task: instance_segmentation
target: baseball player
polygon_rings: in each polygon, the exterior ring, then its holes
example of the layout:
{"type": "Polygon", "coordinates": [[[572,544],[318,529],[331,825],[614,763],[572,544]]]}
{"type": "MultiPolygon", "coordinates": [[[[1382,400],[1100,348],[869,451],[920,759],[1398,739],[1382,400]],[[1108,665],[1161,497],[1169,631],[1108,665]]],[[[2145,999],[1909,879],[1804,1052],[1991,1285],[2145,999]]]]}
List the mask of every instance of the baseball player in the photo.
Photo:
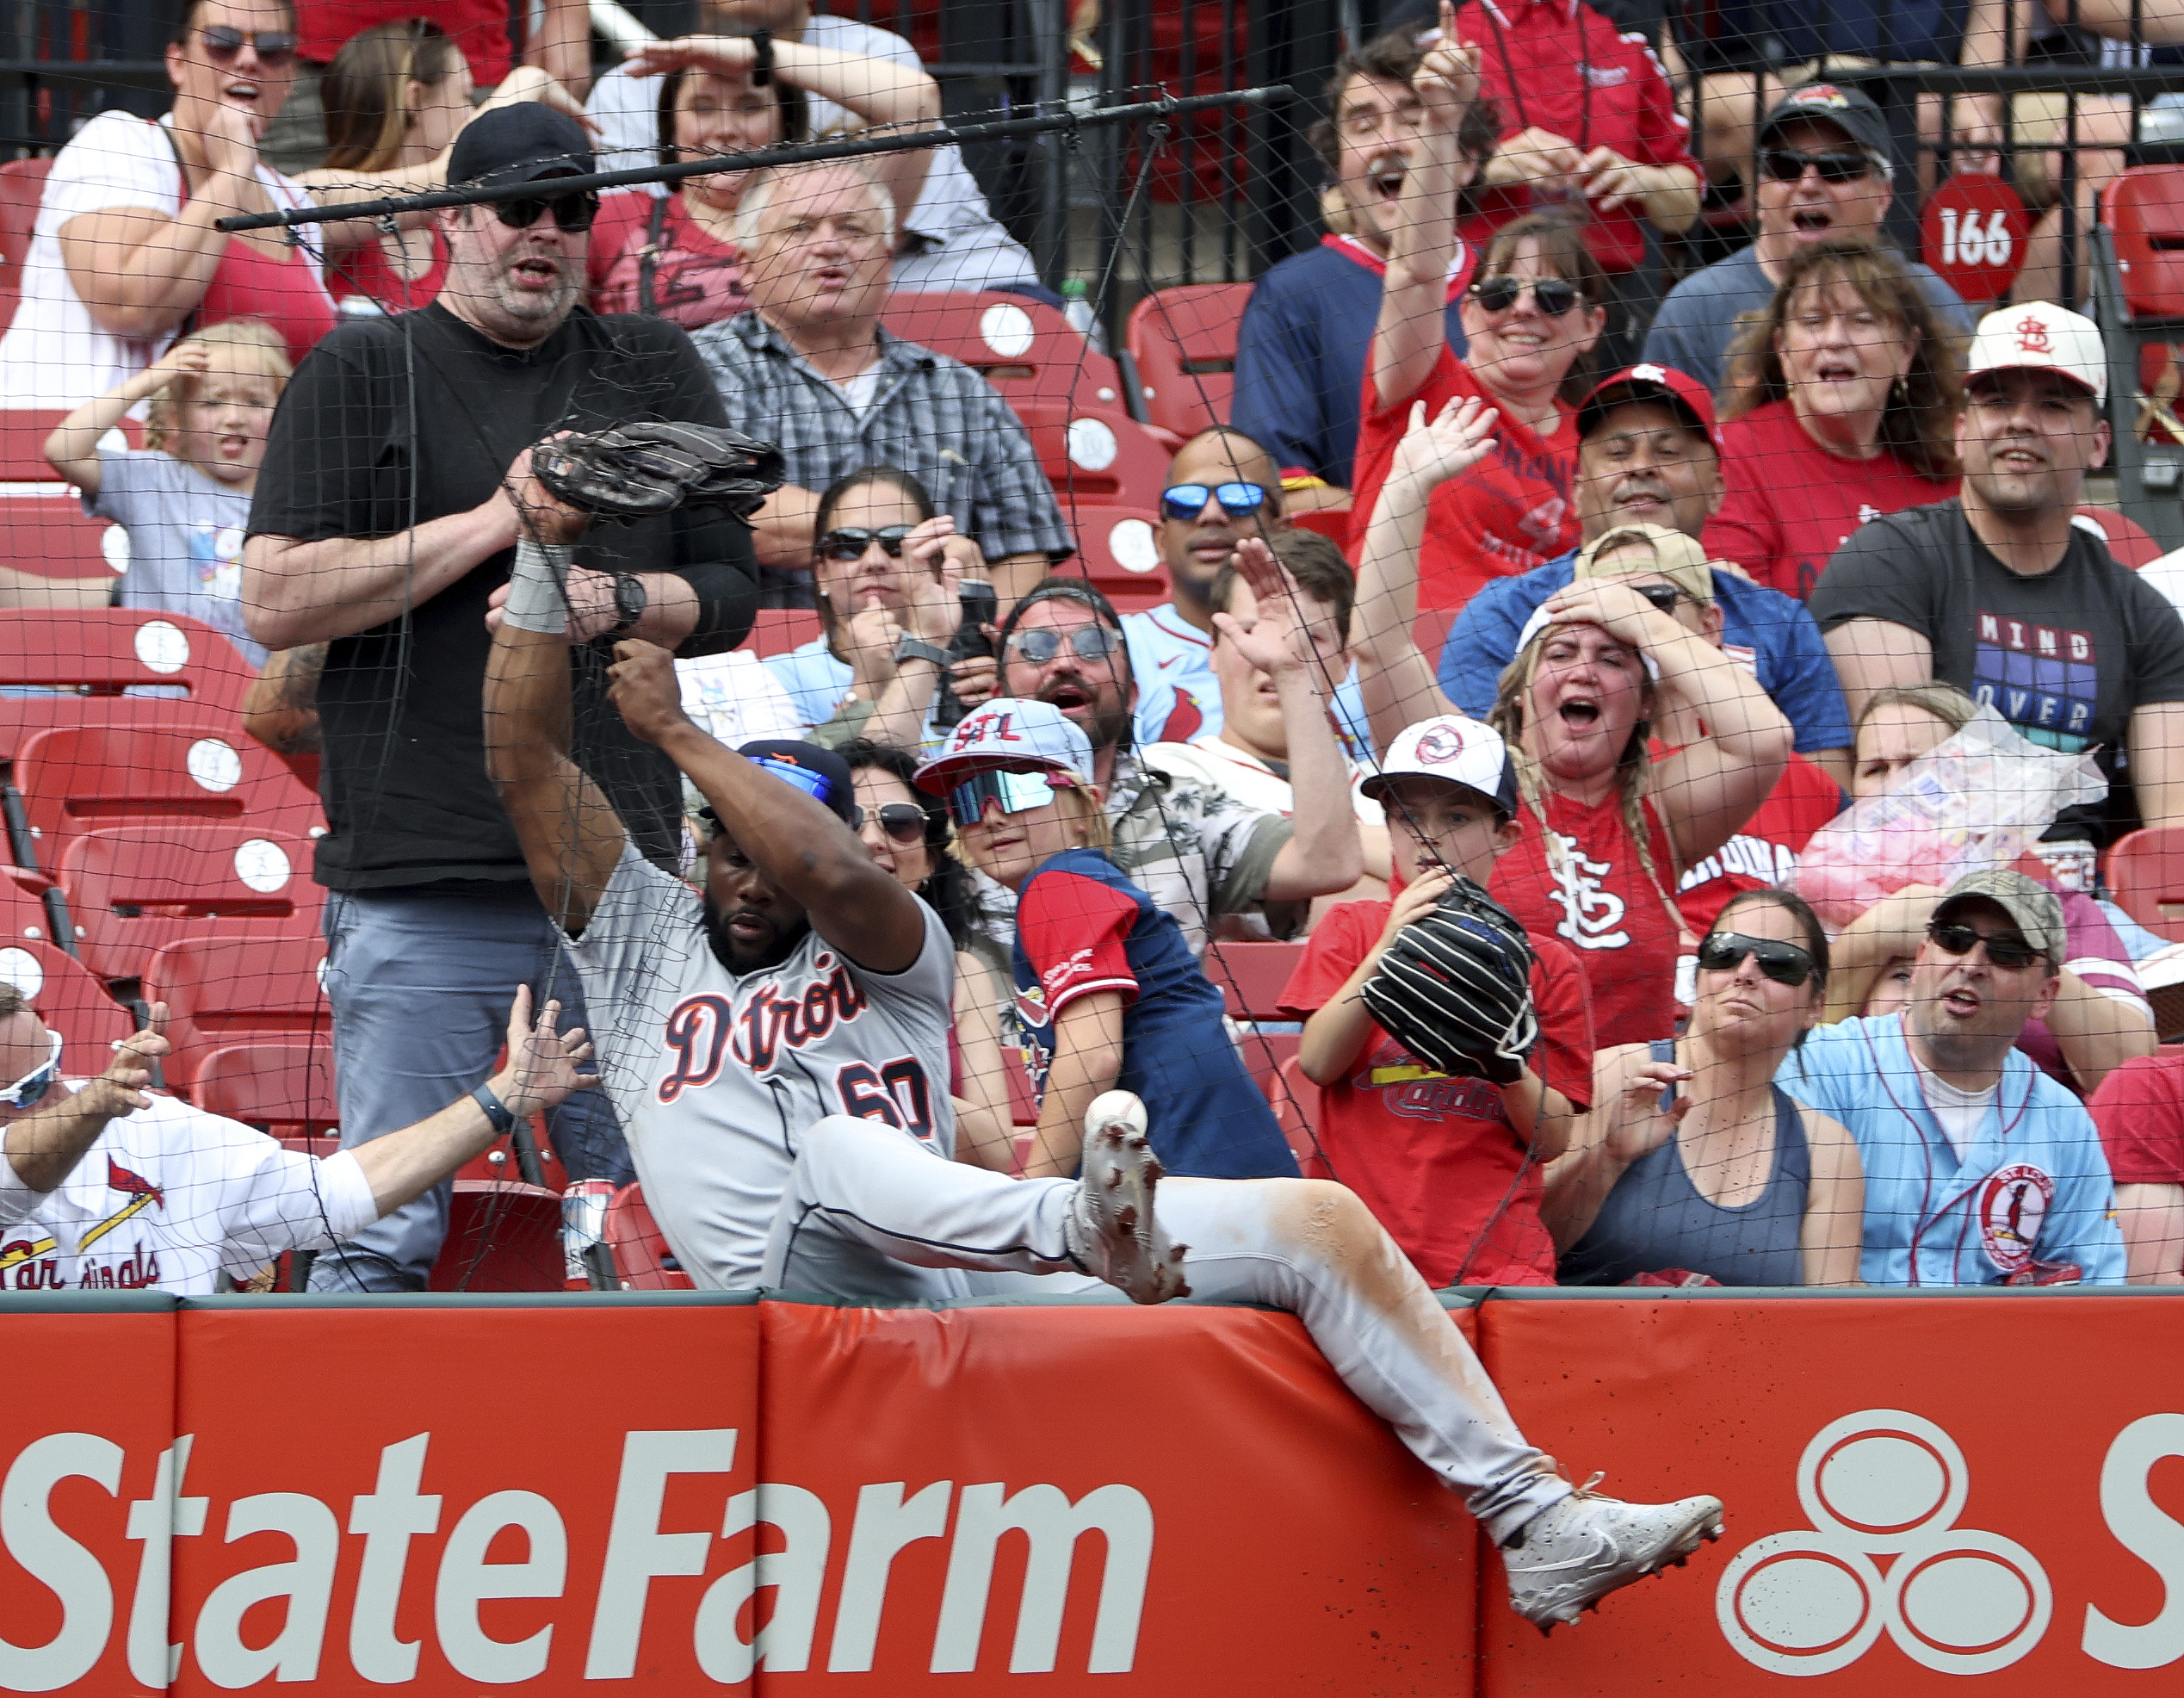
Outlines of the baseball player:
{"type": "Polygon", "coordinates": [[[684,1265],[703,1286],[761,1283],[865,1298],[962,1294],[968,1273],[1048,1276],[1069,1289],[1102,1281],[1142,1302],[1187,1292],[1291,1309],[1352,1388],[1465,1502],[1503,1551],[1515,1609],[1545,1629],[1570,1621],[1607,1593],[1682,1557],[1721,1529],[1716,1498],[1637,1507],[1570,1488],[1548,1457],[1526,1444],[1455,1325],[1364,1208],[1341,1187],[1305,1181],[1176,1181],[1154,1210],[1158,1172],[1137,1098],[1112,1092],[1091,1106],[1080,1177],[1018,1181],[952,1161],[945,1087],[952,951],[937,917],[874,862],[846,823],[850,778],[826,752],[776,744],[729,752],[687,721],[666,652],[640,641],[618,644],[611,698],[632,731],[667,752],[708,799],[719,831],[707,847],[702,898],[634,854],[609,809],[564,751],[569,673],[550,563],[522,560],[487,674],[488,759],[548,910],[560,915],[592,1007],[609,1026],[602,1059],[655,1212],[684,1265]]]}

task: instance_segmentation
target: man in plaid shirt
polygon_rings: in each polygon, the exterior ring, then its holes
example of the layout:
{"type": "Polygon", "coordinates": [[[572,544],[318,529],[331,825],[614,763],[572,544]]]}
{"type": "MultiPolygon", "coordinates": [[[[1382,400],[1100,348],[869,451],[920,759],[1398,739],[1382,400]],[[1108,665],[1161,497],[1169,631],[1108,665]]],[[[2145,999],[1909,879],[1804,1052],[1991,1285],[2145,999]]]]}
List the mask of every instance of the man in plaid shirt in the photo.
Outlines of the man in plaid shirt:
{"type": "Polygon", "coordinates": [[[759,561],[772,574],[806,573],[812,559],[814,516],[820,493],[839,476],[872,464],[888,464],[912,473],[981,551],[1005,606],[1075,548],[1023,425],[984,378],[962,363],[889,335],[878,323],[887,289],[895,219],[892,200],[859,164],[839,161],[759,171],[741,194],[736,232],[752,310],[695,332],[693,339],[719,387],[732,424],[783,449],[789,480],[754,517],[759,561]]]}

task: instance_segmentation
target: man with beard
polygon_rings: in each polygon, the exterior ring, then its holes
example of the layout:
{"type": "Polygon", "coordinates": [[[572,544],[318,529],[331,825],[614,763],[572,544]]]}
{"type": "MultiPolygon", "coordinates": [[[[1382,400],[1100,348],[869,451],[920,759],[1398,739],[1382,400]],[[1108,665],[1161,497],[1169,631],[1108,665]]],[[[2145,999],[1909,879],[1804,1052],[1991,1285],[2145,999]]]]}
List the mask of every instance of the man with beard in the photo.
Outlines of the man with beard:
{"type": "MultiPolygon", "coordinates": [[[[343,1132],[352,1147],[422,1119],[490,1072],[515,986],[568,976],[552,925],[529,887],[520,845],[484,777],[478,695],[490,641],[489,604],[508,579],[519,542],[568,548],[566,642],[634,633],[691,654],[732,648],[752,622],[755,573],[747,530],[708,509],[592,531],[529,478],[528,448],[553,432],[659,418],[724,424],[717,394],[683,331],[652,318],[597,318],[579,306],[592,196],[551,195],[550,178],[591,169],[586,135],[569,117],[533,103],[480,115],[454,147],[451,181],[540,183],[541,198],[446,209],[438,215],[452,257],[438,302],[418,313],[342,325],[300,367],[272,425],[244,558],[243,602],[251,634],[273,648],[326,645],[318,689],[329,834],[318,843],[343,1132]]],[[[578,699],[579,752],[647,855],[671,866],[679,846],[680,794],[674,766],[613,720],[594,679],[578,699]]],[[[330,1289],[420,1289],[445,1232],[448,1188],[441,1185],[317,1261],[313,1285],[330,1289]]],[[[626,1177],[628,1156],[609,1114],[575,1098],[550,1123],[561,1178],[626,1177]]]]}
{"type": "Polygon", "coordinates": [[[1982,319],[1968,356],[1964,404],[1955,437],[1964,474],[1958,499],[1882,517],[1860,528],[1834,555],[1810,598],[1855,716],[1876,689],[1941,680],[1992,706],[2032,741],[2072,753],[2093,748],[2110,786],[2105,803],[2063,813],[2049,835],[2106,843],[2138,827],[2184,826],[2184,623],[2162,593],[2113,560],[2098,535],[2073,522],[2088,472],[2105,462],[2111,430],[2101,414],[2108,375],[2101,336],[2091,320],[2045,302],[2001,308],[1982,319]]]}
{"type": "MultiPolygon", "coordinates": [[[[1573,497],[1587,546],[1615,529],[1635,524],[1671,528],[1697,540],[1723,495],[1712,398],[1681,371],[1644,363],[1613,374],[1594,387],[1578,409],[1579,451],[1573,497]]],[[[1840,782],[1847,778],[1852,737],[1844,703],[1815,619],[1797,599],[1754,584],[1731,569],[1712,573],[1712,612],[1719,628],[1709,638],[1748,666],[1793,727],[1796,753],[1823,767],[1840,782]]],[[[1522,575],[1490,579],[1453,622],[1437,669],[1441,689],[1459,710],[1482,719],[1492,709],[1500,673],[1518,648],[1518,635],[1539,605],[1574,580],[1576,550],[1522,575]]]]}
{"type": "MultiPolygon", "coordinates": [[[[1328,668],[1314,647],[1294,578],[1253,538],[1237,549],[1237,563],[1257,598],[1254,650],[1284,661],[1266,666],[1280,703],[1295,805],[1290,817],[1245,805],[1222,788],[1196,777],[1173,777],[1147,764],[1129,745],[1136,689],[1119,618],[1105,598],[1079,579],[1049,578],[1023,597],[1001,629],[1000,696],[1038,699],[1055,706],[1086,734],[1115,840],[1110,856],[1129,878],[1176,918],[1193,952],[1202,954],[1216,923],[1233,915],[1246,935],[1290,935],[1303,924],[1310,898],[1350,889],[1364,874],[1364,856],[1349,790],[1350,770],[1328,716],[1328,668]]],[[[982,880],[990,913],[1013,911],[1009,894],[982,880]]],[[[1211,616],[1232,637],[1240,629],[1226,613],[1211,616]]]]}

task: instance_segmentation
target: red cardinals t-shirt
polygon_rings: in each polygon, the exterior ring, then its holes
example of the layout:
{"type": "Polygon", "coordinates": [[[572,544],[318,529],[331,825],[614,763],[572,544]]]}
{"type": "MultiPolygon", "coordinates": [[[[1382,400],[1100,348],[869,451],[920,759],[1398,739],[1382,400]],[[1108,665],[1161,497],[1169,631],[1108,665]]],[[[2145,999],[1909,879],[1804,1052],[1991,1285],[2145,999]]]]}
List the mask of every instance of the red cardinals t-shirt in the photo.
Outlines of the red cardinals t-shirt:
{"type": "Polygon", "coordinates": [[[1710,557],[1727,559],[1742,567],[1756,582],[1804,600],[1835,552],[1861,524],[1884,515],[1947,499],[1957,493],[1958,480],[1928,480],[1889,449],[1867,461],[1834,455],[1817,444],[1797,421],[1787,400],[1766,404],[1721,426],[1725,502],[1705,529],[1702,540],[1710,557]]]}
{"type": "Polygon", "coordinates": [[[2155,1056],[2130,1058],[2109,1072],[2087,1102],[2117,1184],[2148,1183],[2184,1185],[2184,1055],[2168,1050],[2155,1056]]]}
{"type": "MultiPolygon", "coordinates": [[[[1553,433],[1544,437],[1503,410],[1497,421],[1494,449],[1468,472],[1438,486],[1432,493],[1419,563],[1420,608],[1460,610],[1492,578],[1523,574],[1578,546],[1581,531],[1568,498],[1578,445],[1573,414],[1559,410],[1553,433]]],[[[1358,558],[1396,447],[1408,428],[1412,404],[1422,400],[1430,420],[1451,400],[1477,398],[1492,406],[1499,403],[1445,345],[1426,383],[1416,393],[1382,407],[1370,365],[1363,380],[1360,431],[1353,474],[1352,558],[1358,558]]]]}
{"type": "Polygon", "coordinates": [[[1674,1036],[1678,1007],[1674,996],[1680,928],[1662,891],[1674,875],[1666,834],[1650,803],[1643,806],[1659,885],[1649,879],[1614,796],[1591,808],[1552,793],[1543,800],[1547,823],[1566,846],[1558,867],[1550,859],[1537,817],[1526,812],[1519,840],[1496,864],[1488,891],[1519,920],[1533,940],[1557,938],[1570,948],[1587,981],[1595,1029],[1618,1044],[1674,1036]]]}
{"type": "Polygon", "coordinates": [[[1741,891],[1791,884],[1798,855],[1813,834],[1833,820],[1847,803],[1838,784],[1821,767],[1793,753],[1775,787],[1751,818],[1726,845],[1686,871],[1679,888],[1678,908],[1694,934],[1703,939],[1728,901],[1741,891]]]}
{"type": "MultiPolygon", "coordinates": [[[[1357,1056],[1342,1076],[1322,1088],[1315,1131],[1333,1176],[1358,1194],[1429,1284],[1555,1284],[1556,1250],[1539,1216],[1540,1168],[1518,1138],[1496,1087],[1486,1081],[1439,1075],[1370,1023],[1357,1056]]],[[[1581,975],[1568,951],[1535,934],[1531,987],[1542,1039],[1531,1061],[1533,1072],[1580,1109],[1590,1106],[1592,1038],[1581,975]]],[[[1393,905],[1386,900],[1339,904],[1320,920],[1282,997],[1282,1013],[1306,1019],[1331,1001],[1380,938],[1393,905]]]]}

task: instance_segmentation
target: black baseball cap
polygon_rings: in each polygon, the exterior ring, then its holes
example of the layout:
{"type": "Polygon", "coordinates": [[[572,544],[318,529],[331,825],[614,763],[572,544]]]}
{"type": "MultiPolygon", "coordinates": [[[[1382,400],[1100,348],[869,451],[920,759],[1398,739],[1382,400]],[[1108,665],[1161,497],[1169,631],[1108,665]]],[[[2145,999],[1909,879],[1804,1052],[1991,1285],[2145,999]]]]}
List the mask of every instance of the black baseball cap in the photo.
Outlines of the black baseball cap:
{"type": "MultiPolygon", "coordinates": [[[[817,799],[846,823],[855,805],[853,772],[845,760],[835,752],[806,741],[762,739],[740,745],[736,752],[777,778],[817,799]]],[[[708,805],[698,810],[697,816],[717,825],[721,823],[714,809],[708,805]]]]}
{"type": "Polygon", "coordinates": [[[522,183],[548,176],[591,174],[596,168],[591,138],[572,117],[538,102],[525,102],[479,113],[465,126],[453,146],[447,172],[449,184],[522,183]]]}
{"type": "Polygon", "coordinates": [[[1817,81],[1791,91],[1768,112],[1758,134],[1758,144],[1762,149],[1776,143],[1779,129],[1793,121],[1806,121],[1830,122],[1843,130],[1853,144],[1888,157],[1891,152],[1890,132],[1884,115],[1876,103],[1859,90],[1817,81]]]}

